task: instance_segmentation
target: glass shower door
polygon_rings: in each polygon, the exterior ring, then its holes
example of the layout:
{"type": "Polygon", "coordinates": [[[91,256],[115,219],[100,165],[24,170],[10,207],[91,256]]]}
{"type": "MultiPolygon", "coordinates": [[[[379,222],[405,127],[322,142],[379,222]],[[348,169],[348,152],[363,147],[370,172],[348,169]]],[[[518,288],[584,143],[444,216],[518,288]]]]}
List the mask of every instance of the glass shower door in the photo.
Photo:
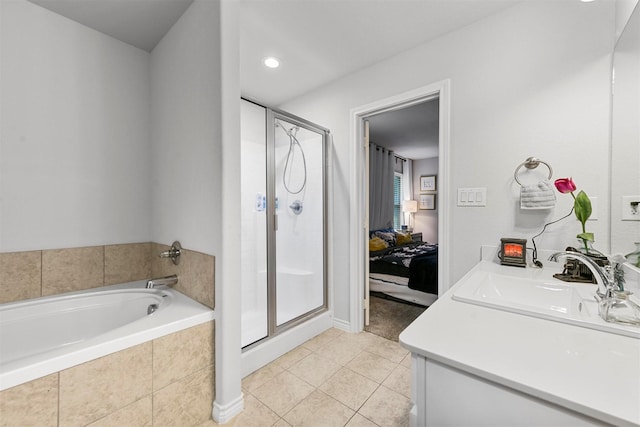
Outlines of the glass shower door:
{"type": "Polygon", "coordinates": [[[275,264],[276,328],[313,311],[325,307],[324,252],[325,217],[324,206],[324,133],[306,126],[289,118],[275,114],[274,119],[275,126],[274,151],[276,214],[275,264]]]}
{"type": "Polygon", "coordinates": [[[241,346],[246,349],[327,309],[327,294],[325,264],[325,141],[328,131],[299,118],[244,100],[241,104],[241,211],[240,217],[241,237],[241,346]]]}

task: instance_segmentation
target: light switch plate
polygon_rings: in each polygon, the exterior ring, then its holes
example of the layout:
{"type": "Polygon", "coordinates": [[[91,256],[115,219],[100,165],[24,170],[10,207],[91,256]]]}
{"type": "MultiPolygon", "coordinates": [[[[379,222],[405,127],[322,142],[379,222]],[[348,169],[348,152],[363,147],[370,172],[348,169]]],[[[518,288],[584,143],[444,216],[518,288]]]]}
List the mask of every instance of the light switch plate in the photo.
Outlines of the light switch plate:
{"type": "Polygon", "coordinates": [[[466,207],[486,207],[486,188],[482,187],[480,188],[458,188],[457,206],[466,207]]]}

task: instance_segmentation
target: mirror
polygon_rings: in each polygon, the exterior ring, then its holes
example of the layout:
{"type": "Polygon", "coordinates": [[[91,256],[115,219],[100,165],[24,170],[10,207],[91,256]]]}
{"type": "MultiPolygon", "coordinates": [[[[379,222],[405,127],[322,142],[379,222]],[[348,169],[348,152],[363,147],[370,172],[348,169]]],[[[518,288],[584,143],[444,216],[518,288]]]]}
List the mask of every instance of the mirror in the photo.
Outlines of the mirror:
{"type": "Polygon", "coordinates": [[[640,201],[640,6],[636,5],[614,49],[613,60],[611,155],[611,252],[627,254],[633,251],[635,247],[634,242],[640,242],[640,206],[636,205],[635,220],[627,220],[632,201],[640,201]]]}

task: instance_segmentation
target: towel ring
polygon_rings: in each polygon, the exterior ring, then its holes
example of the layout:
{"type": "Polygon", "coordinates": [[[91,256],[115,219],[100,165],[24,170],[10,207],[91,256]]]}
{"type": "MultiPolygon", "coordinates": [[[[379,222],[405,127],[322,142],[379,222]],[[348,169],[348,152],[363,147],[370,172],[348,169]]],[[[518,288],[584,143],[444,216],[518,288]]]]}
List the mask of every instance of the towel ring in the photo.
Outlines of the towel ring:
{"type": "Polygon", "coordinates": [[[514,178],[517,183],[522,186],[522,183],[519,181],[517,176],[519,171],[523,166],[528,169],[534,169],[538,167],[540,163],[544,164],[549,170],[549,174],[548,179],[550,180],[553,174],[551,166],[547,163],[537,158],[533,157],[529,157],[522,163],[517,167],[514,173],[514,178]]]}

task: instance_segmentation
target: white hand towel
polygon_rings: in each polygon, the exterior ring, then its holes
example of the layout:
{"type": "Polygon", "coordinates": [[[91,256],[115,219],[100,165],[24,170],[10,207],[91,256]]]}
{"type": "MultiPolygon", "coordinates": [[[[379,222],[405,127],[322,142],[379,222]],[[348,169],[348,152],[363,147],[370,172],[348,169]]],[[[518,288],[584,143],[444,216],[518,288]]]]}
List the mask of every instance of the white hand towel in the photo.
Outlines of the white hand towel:
{"type": "Polygon", "coordinates": [[[521,186],[520,201],[521,209],[550,209],[555,206],[556,198],[553,186],[549,180],[542,180],[535,184],[521,186]]]}

